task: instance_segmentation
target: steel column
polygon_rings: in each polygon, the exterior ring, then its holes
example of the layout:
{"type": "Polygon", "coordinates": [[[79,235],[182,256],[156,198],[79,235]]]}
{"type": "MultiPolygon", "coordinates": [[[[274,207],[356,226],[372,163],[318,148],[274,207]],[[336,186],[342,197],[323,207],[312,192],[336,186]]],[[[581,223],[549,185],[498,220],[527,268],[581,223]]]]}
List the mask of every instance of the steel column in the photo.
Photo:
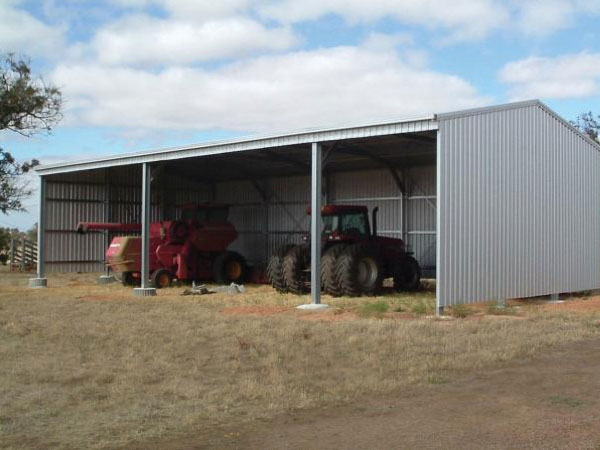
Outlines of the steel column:
{"type": "MultiPolygon", "coordinates": [[[[45,237],[46,215],[46,186],[47,182],[45,176],[40,176],[38,216],[37,257],[37,278],[33,278],[29,280],[29,286],[33,288],[42,288],[47,286],[47,280],[45,277],[45,237]]],[[[22,258],[24,261],[24,252],[22,258]]]]}
{"type": "Polygon", "coordinates": [[[311,185],[311,295],[313,304],[321,304],[321,276],[320,272],[321,260],[321,238],[322,220],[321,215],[322,193],[322,146],[318,143],[312,143],[312,162],[311,185]]]}
{"type": "Polygon", "coordinates": [[[442,146],[441,141],[442,137],[442,133],[438,130],[436,134],[437,138],[436,153],[436,196],[437,200],[436,217],[436,289],[436,316],[444,316],[444,303],[440,297],[441,295],[441,284],[444,281],[440,275],[443,272],[440,270],[441,260],[441,249],[444,236],[440,235],[441,227],[440,228],[442,205],[444,199],[442,195],[441,188],[442,160],[442,146]]]}
{"type": "Polygon", "coordinates": [[[149,281],[150,237],[151,205],[151,167],[149,163],[143,163],[142,168],[142,213],[141,256],[141,288],[134,289],[134,294],[141,296],[151,296],[156,295],[156,290],[150,286],[149,281]]]}
{"type": "Polygon", "coordinates": [[[298,308],[307,309],[316,309],[327,308],[328,305],[321,304],[321,276],[320,272],[321,258],[321,240],[322,220],[321,216],[322,192],[322,147],[320,143],[313,143],[311,147],[312,158],[311,171],[311,233],[310,237],[311,241],[311,290],[312,304],[302,305],[298,308]]]}

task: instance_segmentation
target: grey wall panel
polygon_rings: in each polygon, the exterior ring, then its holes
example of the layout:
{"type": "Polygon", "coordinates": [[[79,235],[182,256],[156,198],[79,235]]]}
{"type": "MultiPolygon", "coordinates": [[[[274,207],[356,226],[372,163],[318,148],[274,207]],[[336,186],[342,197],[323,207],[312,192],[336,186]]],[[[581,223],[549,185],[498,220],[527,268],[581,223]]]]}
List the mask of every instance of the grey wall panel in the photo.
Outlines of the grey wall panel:
{"type": "Polygon", "coordinates": [[[438,299],[440,306],[496,299],[525,297],[600,288],[600,176],[600,156],[598,148],[582,137],[550,112],[539,106],[528,106],[520,108],[447,118],[440,121],[439,172],[438,299]]]}

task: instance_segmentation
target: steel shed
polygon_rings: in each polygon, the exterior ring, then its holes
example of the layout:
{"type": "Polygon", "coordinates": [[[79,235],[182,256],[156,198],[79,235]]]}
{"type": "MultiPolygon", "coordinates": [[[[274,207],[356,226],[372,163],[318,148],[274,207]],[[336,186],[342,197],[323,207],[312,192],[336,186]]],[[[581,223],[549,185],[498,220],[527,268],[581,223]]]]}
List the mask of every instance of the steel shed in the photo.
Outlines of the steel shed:
{"type": "MultiPolygon", "coordinates": [[[[437,279],[437,311],[454,304],[590,290],[600,288],[600,147],[539,101],[533,101],[363,125],[311,130],[152,151],[37,167],[41,179],[38,278],[31,281],[32,286],[45,286],[45,271],[101,271],[109,234],[76,235],[75,226],[80,220],[146,222],[176,215],[175,205],[188,202],[215,201],[232,204],[232,220],[241,232],[236,245],[256,265],[263,264],[272,250],[282,243],[298,240],[309,225],[305,207],[325,201],[332,203],[360,203],[381,208],[380,227],[382,234],[404,237],[427,272],[437,279]]],[[[313,288],[312,301],[319,303],[321,294],[313,288]]],[[[313,215],[312,229],[319,227],[319,215],[313,215]]]]}

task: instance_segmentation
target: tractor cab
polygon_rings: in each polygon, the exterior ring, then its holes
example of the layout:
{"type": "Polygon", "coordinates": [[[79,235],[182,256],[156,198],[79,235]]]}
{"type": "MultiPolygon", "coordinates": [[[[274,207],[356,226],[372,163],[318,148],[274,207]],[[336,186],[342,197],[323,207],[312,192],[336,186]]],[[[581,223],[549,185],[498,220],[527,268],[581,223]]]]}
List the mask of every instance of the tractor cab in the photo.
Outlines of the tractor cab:
{"type": "Polygon", "coordinates": [[[323,229],[322,233],[327,240],[340,241],[349,240],[364,239],[369,238],[371,234],[368,217],[368,209],[364,206],[336,205],[327,205],[322,208],[322,217],[323,229]]]}
{"type": "MultiPolygon", "coordinates": [[[[368,210],[367,206],[347,205],[326,205],[321,208],[322,214],[322,235],[325,242],[334,242],[365,240],[377,236],[377,216],[378,208],[374,208],[373,213],[372,230],[369,223],[368,210]]],[[[307,212],[311,214],[310,207],[307,212]]]]}

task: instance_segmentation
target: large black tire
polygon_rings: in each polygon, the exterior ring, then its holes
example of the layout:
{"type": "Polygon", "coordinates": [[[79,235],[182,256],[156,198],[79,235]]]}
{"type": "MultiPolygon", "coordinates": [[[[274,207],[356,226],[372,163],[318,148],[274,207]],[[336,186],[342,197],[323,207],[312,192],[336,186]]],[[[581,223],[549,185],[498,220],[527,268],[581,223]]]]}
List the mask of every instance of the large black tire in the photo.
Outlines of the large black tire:
{"type": "Polygon", "coordinates": [[[122,285],[126,287],[133,286],[134,284],[134,280],[132,272],[122,272],[120,275],[122,285]]]}
{"type": "Polygon", "coordinates": [[[396,267],[394,275],[394,288],[398,291],[415,291],[420,288],[421,270],[419,265],[415,258],[411,256],[405,256],[396,267]]]}
{"type": "Polygon", "coordinates": [[[321,263],[321,278],[322,288],[324,292],[335,297],[343,295],[342,289],[337,276],[336,269],[339,257],[346,250],[348,246],[347,244],[338,244],[329,248],[323,255],[321,263]]]}
{"type": "Polygon", "coordinates": [[[285,293],[288,291],[283,272],[283,261],[286,253],[292,247],[288,246],[285,246],[280,248],[272,254],[269,260],[267,268],[267,278],[274,289],[280,293],[285,293]]]}
{"type": "Polygon", "coordinates": [[[173,277],[171,273],[167,269],[161,268],[153,272],[151,276],[151,284],[154,288],[159,289],[168,287],[171,285],[173,277]]]}
{"type": "Polygon", "coordinates": [[[246,261],[244,257],[238,253],[233,251],[227,251],[218,255],[215,259],[213,265],[213,275],[214,281],[220,284],[240,283],[246,279],[248,270],[246,261]]]}
{"type": "Polygon", "coordinates": [[[343,295],[354,297],[365,295],[377,295],[381,290],[383,282],[383,265],[381,257],[379,253],[375,247],[366,243],[358,243],[348,247],[339,257],[336,269],[337,278],[343,295]]]}
{"type": "Polygon", "coordinates": [[[309,273],[308,270],[308,261],[310,252],[308,250],[305,246],[293,246],[286,254],[283,261],[283,273],[286,286],[289,292],[296,294],[304,294],[309,291],[308,286],[309,273]]]}

